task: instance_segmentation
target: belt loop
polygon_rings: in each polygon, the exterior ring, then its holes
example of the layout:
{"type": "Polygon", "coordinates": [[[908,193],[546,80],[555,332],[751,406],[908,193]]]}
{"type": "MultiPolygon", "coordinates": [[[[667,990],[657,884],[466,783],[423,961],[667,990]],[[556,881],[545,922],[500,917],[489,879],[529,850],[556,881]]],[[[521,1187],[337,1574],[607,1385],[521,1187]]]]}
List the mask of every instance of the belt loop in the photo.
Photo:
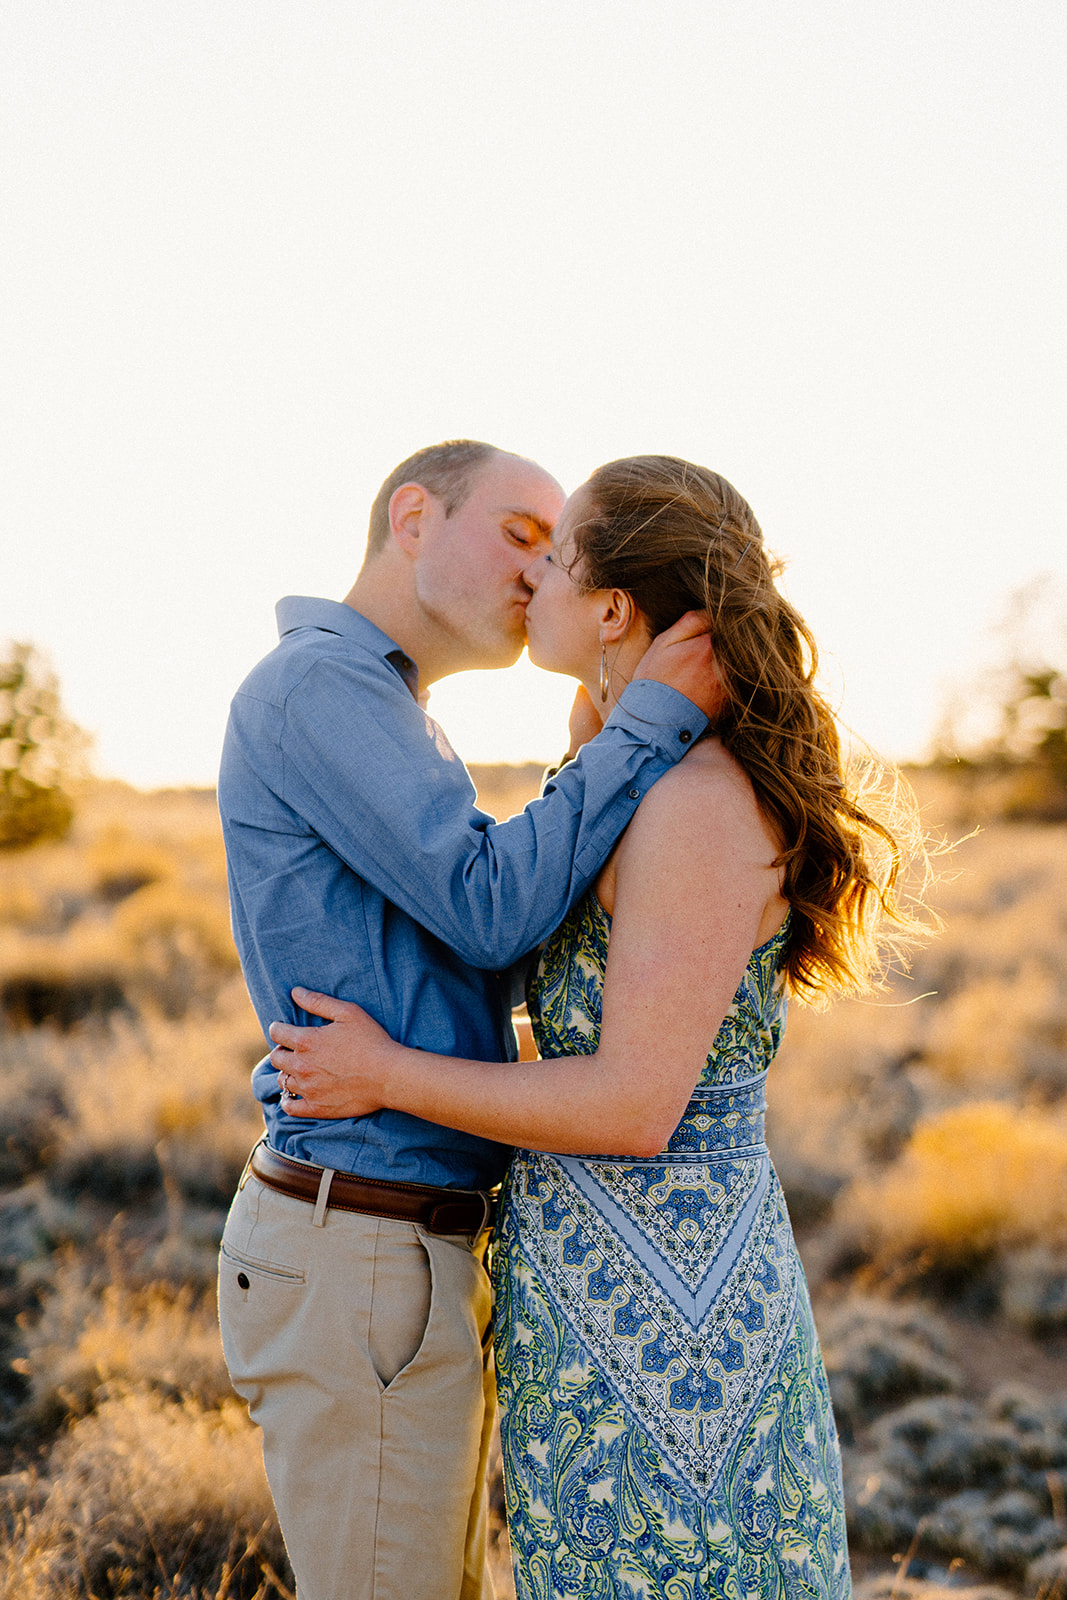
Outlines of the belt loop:
{"type": "Polygon", "coordinates": [[[336,1170],[327,1167],[323,1169],[320,1180],[312,1220],[312,1226],[321,1227],[325,1225],[325,1218],[328,1207],[330,1188],[336,1170]]]}
{"type": "Polygon", "coordinates": [[[252,1166],[253,1158],[260,1146],[266,1143],[266,1135],[263,1135],[252,1148],[247,1159],[238,1184],[238,1194],[242,1191],[252,1171],[252,1166]]]}

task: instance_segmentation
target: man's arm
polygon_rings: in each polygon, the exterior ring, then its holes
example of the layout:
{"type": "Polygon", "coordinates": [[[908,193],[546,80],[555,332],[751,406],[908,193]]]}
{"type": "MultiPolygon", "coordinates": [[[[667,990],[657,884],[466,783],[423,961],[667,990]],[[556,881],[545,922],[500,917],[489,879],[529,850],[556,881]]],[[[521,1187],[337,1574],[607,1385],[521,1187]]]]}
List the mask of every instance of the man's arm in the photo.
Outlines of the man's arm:
{"type": "MultiPolygon", "coordinates": [[[[436,727],[387,668],[361,657],[331,654],[320,657],[286,698],[277,791],[292,813],[354,870],[474,966],[503,969],[546,937],[595,875],[649,787],[699,739],[708,720],[692,701],[663,682],[645,676],[628,687],[606,726],[520,815],[497,824],[477,808],[469,776],[436,727]]],[[[660,655],[674,650],[674,675],[687,682],[700,676],[691,663],[703,652],[703,692],[707,700],[715,683],[709,645],[691,630],[684,638],[660,645],[660,655]]],[[[652,666],[666,677],[667,669],[653,657],[652,666]]]]}

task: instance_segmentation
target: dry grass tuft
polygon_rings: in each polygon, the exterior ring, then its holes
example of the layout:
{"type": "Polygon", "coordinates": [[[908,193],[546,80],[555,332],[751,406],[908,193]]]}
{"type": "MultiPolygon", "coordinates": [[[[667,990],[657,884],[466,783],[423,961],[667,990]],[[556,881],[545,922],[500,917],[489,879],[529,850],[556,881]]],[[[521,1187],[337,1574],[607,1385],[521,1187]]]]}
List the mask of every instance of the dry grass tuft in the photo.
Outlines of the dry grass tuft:
{"type": "Polygon", "coordinates": [[[212,795],[197,792],[167,797],[140,796],[121,786],[89,786],[74,834],[63,842],[44,845],[12,862],[0,861],[0,1023],[26,1029],[46,1022],[65,1028],[121,1010],[181,1017],[194,1006],[206,1010],[239,966],[229,929],[224,856],[212,795]]]}
{"type": "Polygon", "coordinates": [[[976,1101],[945,1110],[918,1125],[902,1156],[881,1175],[855,1183],[842,1197],[838,1205],[864,1233],[875,1253],[884,1259],[920,1253],[947,1267],[1037,1241],[1067,1246],[1067,1127],[1038,1112],[1015,1109],[999,1101],[976,1101]]]}
{"type": "Polygon", "coordinates": [[[206,1407],[217,1406],[232,1393],[222,1354],[213,1292],[158,1281],[142,1286],[127,1284],[114,1250],[110,1254],[112,1280],[102,1283],[83,1258],[68,1252],[54,1270],[40,1316],[33,1322],[23,1318],[22,1340],[26,1355],[14,1364],[29,1379],[31,1411],[42,1419],[63,1410],[75,1416],[84,1415],[117,1385],[153,1390],[174,1399],[187,1395],[206,1407]]]}
{"type": "Polygon", "coordinates": [[[190,1399],[175,1403],[148,1392],[132,1390],[107,1399],[97,1411],[79,1420],[54,1444],[36,1495],[28,1484],[9,1540],[0,1553],[0,1600],[91,1600],[105,1594],[118,1600],[173,1600],[292,1600],[291,1580],[264,1473],[258,1438],[242,1406],[233,1400],[207,1411],[190,1399]]]}
{"type": "Polygon", "coordinates": [[[116,1204],[173,1186],[173,1197],[225,1205],[232,1193],[250,1147],[261,1131],[261,1117],[248,1089],[248,1070],[266,1047],[242,987],[234,986],[213,1014],[192,1027],[160,1018],[118,1024],[103,1038],[86,1037],[70,1041],[64,1093],[68,1112],[59,1129],[58,1149],[49,1182],[58,1193],[116,1204]]]}
{"type": "Polygon", "coordinates": [[[117,902],[147,885],[168,880],[175,875],[177,865],[173,854],[160,846],[133,835],[121,824],[115,823],[105,827],[88,848],[86,858],[94,892],[98,898],[108,903],[117,902]]]}

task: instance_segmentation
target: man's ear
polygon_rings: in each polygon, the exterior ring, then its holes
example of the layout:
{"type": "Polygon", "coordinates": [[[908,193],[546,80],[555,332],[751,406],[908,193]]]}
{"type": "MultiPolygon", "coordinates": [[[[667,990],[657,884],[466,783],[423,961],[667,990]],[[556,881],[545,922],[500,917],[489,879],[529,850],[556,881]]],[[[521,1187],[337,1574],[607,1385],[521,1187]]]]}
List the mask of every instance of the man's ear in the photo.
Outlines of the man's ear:
{"type": "Polygon", "coordinates": [[[407,555],[413,556],[417,553],[422,524],[429,508],[429,497],[426,490],[416,482],[402,485],[394,491],[389,502],[389,516],[390,528],[393,539],[407,555]]]}
{"type": "Polygon", "coordinates": [[[627,592],[620,589],[610,589],[605,592],[599,633],[600,643],[605,644],[619,643],[626,638],[637,615],[637,611],[631,596],[627,592]]]}

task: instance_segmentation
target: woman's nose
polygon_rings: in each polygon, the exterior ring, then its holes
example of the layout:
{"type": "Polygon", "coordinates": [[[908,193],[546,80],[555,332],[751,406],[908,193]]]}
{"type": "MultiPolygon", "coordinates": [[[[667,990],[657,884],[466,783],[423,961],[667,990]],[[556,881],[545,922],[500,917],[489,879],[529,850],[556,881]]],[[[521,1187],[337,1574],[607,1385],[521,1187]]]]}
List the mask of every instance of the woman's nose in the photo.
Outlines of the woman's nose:
{"type": "Polygon", "coordinates": [[[546,557],[542,552],[524,568],[522,575],[524,583],[532,590],[536,591],[541,580],[546,557]]]}

